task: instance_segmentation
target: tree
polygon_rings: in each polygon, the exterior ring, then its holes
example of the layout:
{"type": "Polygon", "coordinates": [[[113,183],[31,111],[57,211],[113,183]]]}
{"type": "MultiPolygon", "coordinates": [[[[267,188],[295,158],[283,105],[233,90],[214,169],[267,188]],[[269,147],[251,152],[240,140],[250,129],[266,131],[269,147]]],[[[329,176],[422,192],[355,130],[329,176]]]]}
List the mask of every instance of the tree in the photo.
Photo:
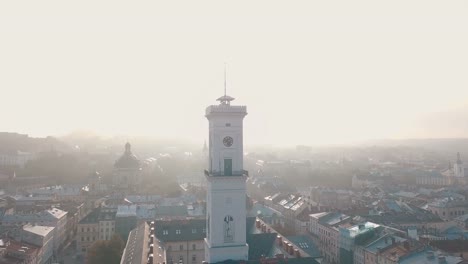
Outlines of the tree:
{"type": "Polygon", "coordinates": [[[116,234],[114,234],[110,241],[105,241],[101,240],[94,243],[88,250],[87,263],[92,264],[99,264],[103,263],[114,264],[119,264],[121,259],[122,254],[124,247],[124,243],[120,236],[116,234]]]}

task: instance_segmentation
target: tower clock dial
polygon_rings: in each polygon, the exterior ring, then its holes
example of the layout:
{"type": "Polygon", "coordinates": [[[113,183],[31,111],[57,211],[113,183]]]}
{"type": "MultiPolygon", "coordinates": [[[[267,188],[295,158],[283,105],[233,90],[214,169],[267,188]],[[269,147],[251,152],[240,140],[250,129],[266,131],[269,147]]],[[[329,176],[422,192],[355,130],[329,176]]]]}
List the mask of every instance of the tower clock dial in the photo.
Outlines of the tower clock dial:
{"type": "Polygon", "coordinates": [[[224,146],[229,147],[231,147],[233,143],[233,138],[229,136],[225,136],[227,137],[224,137],[223,142],[224,146]]]}

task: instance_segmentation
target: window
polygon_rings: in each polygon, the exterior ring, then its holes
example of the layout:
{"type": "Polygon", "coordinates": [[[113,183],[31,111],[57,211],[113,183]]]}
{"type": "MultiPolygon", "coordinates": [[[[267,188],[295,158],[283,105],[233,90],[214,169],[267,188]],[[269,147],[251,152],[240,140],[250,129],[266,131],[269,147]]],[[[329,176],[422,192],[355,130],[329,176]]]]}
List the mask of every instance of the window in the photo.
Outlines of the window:
{"type": "Polygon", "coordinates": [[[81,232],[84,232],[84,227],[82,227],[81,230],[81,232]]]}
{"type": "Polygon", "coordinates": [[[170,244],[168,247],[168,251],[171,251],[172,250],[172,246],[170,244]]]}
{"type": "Polygon", "coordinates": [[[192,229],[192,233],[194,234],[198,232],[197,231],[196,229],[192,229]]]}
{"type": "Polygon", "coordinates": [[[194,255],[196,254],[192,255],[192,262],[196,262],[196,255],[194,255]]]}
{"type": "Polygon", "coordinates": [[[227,243],[233,242],[234,238],[234,219],[232,216],[228,215],[224,217],[224,242],[227,243]]]}
{"type": "Polygon", "coordinates": [[[176,234],[181,234],[181,230],[176,230],[176,234]]]}
{"type": "Polygon", "coordinates": [[[81,241],[83,242],[84,241],[84,237],[81,237],[81,241]]]}
{"type": "Polygon", "coordinates": [[[203,231],[201,232],[206,233],[206,228],[203,228],[203,231]]]}
{"type": "Polygon", "coordinates": [[[88,232],[90,232],[90,228],[88,226],[87,231],[88,232]]]}
{"type": "Polygon", "coordinates": [[[180,245],[179,249],[180,247],[180,251],[183,251],[183,245],[180,245]]]}
{"type": "Polygon", "coordinates": [[[224,159],[224,176],[232,176],[232,159],[224,159]]]}
{"type": "Polygon", "coordinates": [[[226,127],[230,127],[232,125],[230,123],[226,123],[226,127]]]}
{"type": "Polygon", "coordinates": [[[196,250],[196,244],[192,244],[192,250],[196,250]]]}
{"type": "Polygon", "coordinates": [[[168,235],[168,230],[163,230],[163,235],[168,235]]]}

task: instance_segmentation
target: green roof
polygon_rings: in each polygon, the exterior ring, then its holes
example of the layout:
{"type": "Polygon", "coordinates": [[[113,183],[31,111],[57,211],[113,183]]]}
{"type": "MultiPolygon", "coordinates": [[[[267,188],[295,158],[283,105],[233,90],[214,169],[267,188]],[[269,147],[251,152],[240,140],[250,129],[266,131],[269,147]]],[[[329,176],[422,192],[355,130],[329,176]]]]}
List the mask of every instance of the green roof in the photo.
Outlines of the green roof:
{"type": "Polygon", "coordinates": [[[288,240],[299,247],[299,248],[303,250],[312,257],[315,258],[321,257],[321,255],[320,251],[318,247],[315,243],[309,236],[305,235],[300,235],[296,236],[289,236],[285,238],[288,240]]]}
{"type": "Polygon", "coordinates": [[[262,233],[260,234],[252,234],[247,236],[247,244],[251,245],[255,245],[253,246],[249,246],[249,259],[256,260],[254,259],[259,259],[263,256],[271,256],[271,254],[274,249],[274,245],[277,235],[277,233],[262,233]]]}

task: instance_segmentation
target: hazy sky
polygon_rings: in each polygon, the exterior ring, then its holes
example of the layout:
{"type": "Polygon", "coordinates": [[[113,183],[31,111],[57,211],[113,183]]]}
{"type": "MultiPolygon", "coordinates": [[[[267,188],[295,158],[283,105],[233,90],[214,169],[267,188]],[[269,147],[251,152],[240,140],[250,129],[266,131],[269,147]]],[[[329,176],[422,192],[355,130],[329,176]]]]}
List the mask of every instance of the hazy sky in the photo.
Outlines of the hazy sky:
{"type": "Polygon", "coordinates": [[[228,63],[228,93],[237,99],[234,103],[247,105],[249,113],[245,120],[245,139],[247,144],[276,144],[345,143],[363,139],[419,137],[468,137],[468,1],[313,1],[97,1],[0,1],[0,131],[16,131],[38,136],[64,134],[77,129],[93,130],[100,133],[142,135],[163,138],[179,138],[200,142],[207,138],[207,124],[203,110],[223,93],[223,64],[228,63]]]}

